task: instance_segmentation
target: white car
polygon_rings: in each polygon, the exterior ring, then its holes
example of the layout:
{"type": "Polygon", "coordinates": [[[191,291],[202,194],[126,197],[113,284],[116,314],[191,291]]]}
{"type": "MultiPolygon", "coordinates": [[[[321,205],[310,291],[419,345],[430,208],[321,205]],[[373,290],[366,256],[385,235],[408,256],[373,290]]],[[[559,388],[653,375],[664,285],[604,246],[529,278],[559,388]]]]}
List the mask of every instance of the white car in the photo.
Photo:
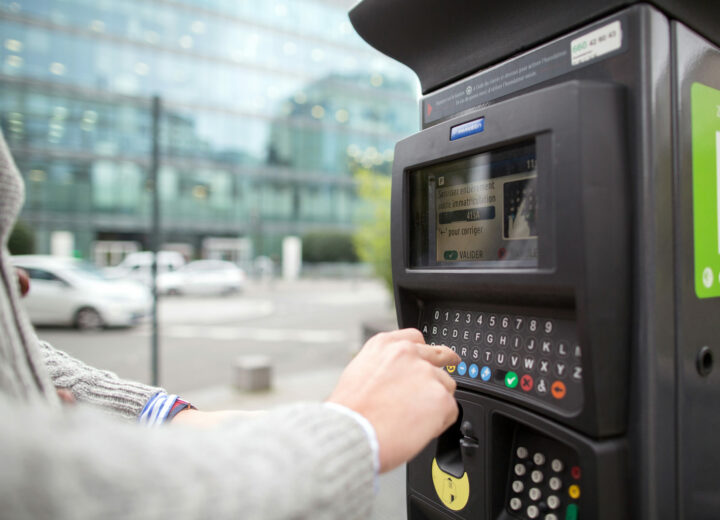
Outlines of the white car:
{"type": "MultiPolygon", "coordinates": [[[[136,252],[131,253],[117,266],[106,268],[104,272],[109,279],[118,279],[133,280],[141,283],[148,287],[152,286],[152,273],[153,253],[149,251],[136,252]]],[[[180,253],[173,251],[158,251],[158,275],[177,270],[185,264],[185,259],[180,253]]]]}
{"type": "Polygon", "coordinates": [[[28,273],[30,280],[30,291],[22,301],[33,324],[40,325],[70,325],[82,329],[96,329],[104,327],[132,326],[150,314],[152,306],[152,298],[149,290],[137,282],[106,279],[102,272],[90,264],[76,259],[39,255],[26,255],[12,257],[13,264],[22,268],[28,273]]]}
{"type": "Polygon", "coordinates": [[[161,273],[158,277],[158,292],[165,294],[228,294],[242,291],[246,283],[246,276],[244,271],[232,262],[217,260],[198,260],[189,263],[172,272],[161,273]]]}

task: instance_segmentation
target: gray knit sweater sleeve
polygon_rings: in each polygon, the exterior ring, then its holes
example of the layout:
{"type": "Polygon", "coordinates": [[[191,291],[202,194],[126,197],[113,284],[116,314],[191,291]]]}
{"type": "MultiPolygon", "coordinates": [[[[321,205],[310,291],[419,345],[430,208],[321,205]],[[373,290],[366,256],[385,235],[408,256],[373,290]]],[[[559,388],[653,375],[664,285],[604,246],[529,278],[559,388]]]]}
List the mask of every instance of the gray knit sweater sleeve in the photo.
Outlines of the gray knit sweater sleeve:
{"type": "Polygon", "coordinates": [[[99,407],[106,412],[127,419],[136,419],[149,399],[163,389],[131,381],[120,379],[117,375],[111,372],[94,368],[53,347],[48,342],[40,341],[39,345],[45,366],[55,387],[70,390],[78,402],[86,403],[99,407]]]}
{"type": "Polygon", "coordinates": [[[213,519],[278,520],[282,519],[347,520],[369,518],[373,498],[373,471],[371,450],[365,433],[355,420],[320,404],[301,404],[270,412],[256,419],[229,423],[215,431],[196,431],[179,427],[145,429],[115,420],[87,407],[76,406],[65,412],[48,413],[47,409],[22,406],[0,395],[0,416],[7,418],[0,428],[0,516],[4,518],[63,519],[213,519]]]}

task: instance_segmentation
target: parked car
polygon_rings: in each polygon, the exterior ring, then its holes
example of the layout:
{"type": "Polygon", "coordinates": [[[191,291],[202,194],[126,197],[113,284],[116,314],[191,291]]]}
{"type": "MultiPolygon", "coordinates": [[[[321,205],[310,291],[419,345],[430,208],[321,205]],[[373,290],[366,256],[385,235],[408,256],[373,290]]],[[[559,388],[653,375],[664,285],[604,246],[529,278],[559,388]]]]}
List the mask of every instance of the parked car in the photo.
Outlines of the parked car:
{"type": "MultiPolygon", "coordinates": [[[[108,278],[117,279],[133,280],[150,287],[152,283],[151,273],[153,258],[153,253],[149,251],[133,252],[125,257],[121,263],[116,266],[104,269],[108,278]]],[[[158,251],[158,275],[174,271],[185,265],[185,259],[181,253],[174,251],[158,251]]]]}
{"type": "Polygon", "coordinates": [[[103,327],[132,326],[149,314],[152,306],[152,298],[149,290],[138,282],[115,280],[108,280],[102,272],[93,265],[76,259],[39,255],[21,255],[12,258],[13,263],[27,272],[31,281],[29,293],[22,301],[33,324],[40,325],[68,325],[83,329],[97,329],[103,327]]]}
{"type": "Polygon", "coordinates": [[[190,262],[175,271],[163,273],[158,276],[158,291],[165,294],[228,294],[242,291],[246,283],[246,275],[244,271],[232,262],[217,260],[200,260],[190,262]]]}

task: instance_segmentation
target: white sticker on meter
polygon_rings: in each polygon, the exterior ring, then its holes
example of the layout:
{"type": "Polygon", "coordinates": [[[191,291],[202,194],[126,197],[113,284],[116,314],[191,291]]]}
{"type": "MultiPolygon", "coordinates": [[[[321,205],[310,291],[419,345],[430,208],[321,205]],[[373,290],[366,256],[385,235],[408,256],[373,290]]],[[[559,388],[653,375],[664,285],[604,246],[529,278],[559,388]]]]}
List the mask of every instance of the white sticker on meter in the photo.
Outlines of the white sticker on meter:
{"type": "Polygon", "coordinates": [[[604,55],[620,48],[622,43],[622,31],[620,21],[615,21],[571,41],[571,62],[572,66],[578,65],[604,55]]]}

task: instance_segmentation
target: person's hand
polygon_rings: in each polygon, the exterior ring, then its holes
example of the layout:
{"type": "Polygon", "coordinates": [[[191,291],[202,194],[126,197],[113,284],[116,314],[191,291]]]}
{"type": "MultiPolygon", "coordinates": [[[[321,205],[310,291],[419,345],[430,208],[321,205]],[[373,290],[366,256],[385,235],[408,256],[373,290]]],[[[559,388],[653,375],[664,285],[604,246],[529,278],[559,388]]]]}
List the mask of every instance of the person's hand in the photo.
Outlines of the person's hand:
{"type": "Polygon", "coordinates": [[[433,438],[437,436],[456,421],[458,413],[457,405],[453,396],[457,383],[440,367],[457,364],[460,360],[456,353],[444,346],[428,346],[417,329],[405,329],[393,332],[378,334],[369,340],[355,358],[346,368],[328,401],[342,405],[359,413],[367,419],[375,429],[378,440],[381,472],[389,471],[413,457],[433,438]]]}
{"type": "Polygon", "coordinates": [[[68,405],[74,405],[76,401],[74,396],[70,390],[61,388],[56,388],[57,394],[63,404],[68,405]]]}
{"type": "Polygon", "coordinates": [[[22,297],[26,296],[29,291],[30,287],[30,280],[28,275],[26,271],[21,268],[17,267],[15,268],[19,286],[20,292],[22,297]]]}

